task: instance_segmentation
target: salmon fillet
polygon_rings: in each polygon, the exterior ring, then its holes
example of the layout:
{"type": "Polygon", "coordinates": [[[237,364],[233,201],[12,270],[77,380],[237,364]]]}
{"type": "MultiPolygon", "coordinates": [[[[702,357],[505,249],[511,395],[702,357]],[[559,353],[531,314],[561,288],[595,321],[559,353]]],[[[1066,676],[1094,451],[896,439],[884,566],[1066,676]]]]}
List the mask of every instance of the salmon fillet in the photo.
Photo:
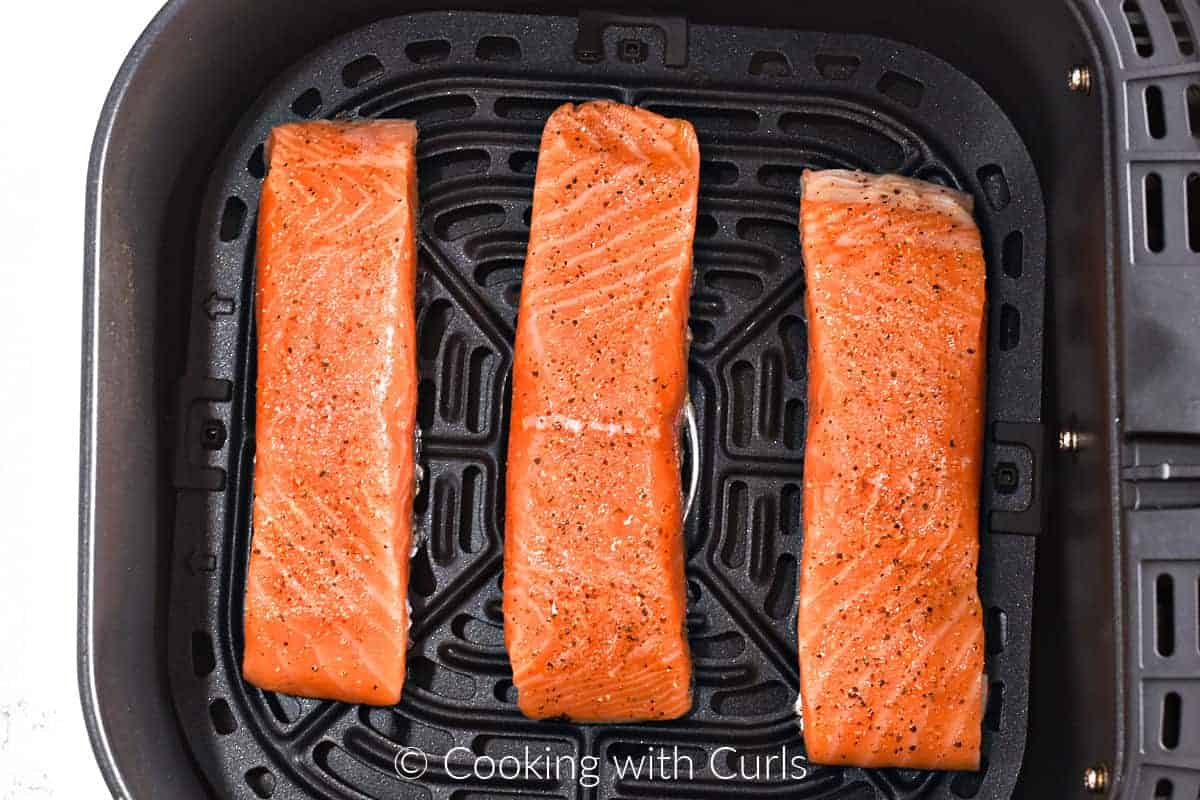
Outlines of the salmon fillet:
{"type": "Polygon", "coordinates": [[[691,663],[686,639],[679,426],[687,389],[686,332],[699,178],[699,146],[691,124],[612,102],[601,101],[557,108],[545,125],[538,162],[529,248],[523,276],[513,370],[513,405],[508,457],[504,595],[505,634],[521,711],[533,718],[567,717],[584,723],[677,718],[691,708],[691,663]]]}
{"type": "Polygon", "coordinates": [[[800,703],[807,755],[814,763],[928,769],[978,769],[984,698],[984,639],[977,575],[984,394],[985,265],[970,196],[914,179],[833,170],[803,173],[800,224],[806,270],[809,347],[809,416],[804,471],[804,536],[799,602],[800,703]]]}
{"type": "Polygon", "coordinates": [[[271,133],[267,146],[269,170],[260,202],[257,243],[258,355],[253,535],[246,587],[244,674],[249,682],[266,690],[382,706],[399,701],[404,677],[408,625],[407,594],[414,486],[414,431],[416,407],[415,326],[415,124],[398,120],[346,123],[317,122],[280,126],[271,133]]]}

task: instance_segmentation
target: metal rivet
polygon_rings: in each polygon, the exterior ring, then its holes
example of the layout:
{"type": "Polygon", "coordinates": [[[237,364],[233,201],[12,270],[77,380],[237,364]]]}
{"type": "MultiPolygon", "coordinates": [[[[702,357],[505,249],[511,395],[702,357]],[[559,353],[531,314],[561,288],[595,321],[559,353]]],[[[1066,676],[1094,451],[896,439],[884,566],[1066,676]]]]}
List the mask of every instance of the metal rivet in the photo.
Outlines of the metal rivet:
{"type": "Polygon", "coordinates": [[[1086,94],[1090,93],[1091,85],[1091,73],[1089,67],[1082,65],[1076,65],[1069,70],[1067,84],[1069,91],[1086,94]]]}
{"type": "Polygon", "coordinates": [[[1087,768],[1084,773],[1083,780],[1084,789],[1089,792],[1095,794],[1103,793],[1108,788],[1108,769],[1106,765],[1102,764],[1098,764],[1087,768]]]}
{"type": "Polygon", "coordinates": [[[1073,452],[1079,449],[1080,437],[1078,432],[1070,430],[1064,430],[1059,432],[1058,437],[1058,450],[1066,452],[1073,452]]]}

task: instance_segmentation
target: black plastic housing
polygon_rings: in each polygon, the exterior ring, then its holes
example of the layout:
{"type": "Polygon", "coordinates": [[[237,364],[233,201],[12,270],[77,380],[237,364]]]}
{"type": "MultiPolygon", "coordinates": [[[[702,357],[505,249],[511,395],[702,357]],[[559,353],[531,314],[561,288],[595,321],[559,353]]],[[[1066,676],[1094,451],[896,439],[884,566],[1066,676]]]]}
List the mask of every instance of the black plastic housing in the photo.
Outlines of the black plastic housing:
{"type": "MultiPolygon", "coordinates": [[[[1197,624],[1200,500],[1196,479],[1200,453],[1200,351],[1195,335],[1200,297],[1200,188],[1196,188],[1200,90],[1193,37],[1200,22],[1194,5],[1173,0],[922,4],[920,13],[885,3],[782,5],[749,0],[738,4],[625,4],[627,14],[655,14],[657,26],[627,20],[596,34],[597,15],[574,4],[521,5],[521,12],[586,13],[575,64],[591,63],[599,42],[615,75],[638,72],[621,40],[640,42],[638,63],[679,70],[679,26],[758,26],[787,43],[790,29],[881,36],[930,52],[981,85],[1013,123],[1032,159],[1046,203],[1045,419],[1036,403],[1008,422],[1041,423],[1066,446],[1044,466],[1046,521],[1039,536],[1033,626],[1015,633],[1033,642],[1027,749],[1011,763],[1016,797],[1082,797],[1085,768],[1104,767],[1110,796],[1191,798],[1200,790],[1200,745],[1197,624]],[[1090,92],[1068,92],[1067,75],[1078,65],[1090,68],[1090,92]]],[[[118,77],[98,130],[88,187],[81,511],[80,688],[98,757],[115,794],[131,797],[207,797],[217,788],[205,775],[220,774],[220,793],[262,794],[261,774],[212,773],[213,754],[197,747],[197,718],[180,698],[179,673],[191,667],[193,642],[167,620],[186,597],[225,597],[211,630],[229,630],[237,605],[235,556],[194,547],[211,533],[205,521],[243,509],[245,493],[211,491],[246,468],[245,423],[228,409],[244,403],[245,372],[190,373],[198,328],[246,311],[242,291],[195,290],[218,263],[206,261],[214,218],[204,187],[227,180],[220,156],[256,99],[288,68],[343,33],[407,9],[371,0],[333,4],[182,2],[170,3],[141,39],[118,77]],[[187,447],[193,419],[207,448],[198,456],[187,447]]],[[[788,55],[788,77],[771,55],[753,62],[753,52],[790,52],[785,44],[748,50],[741,80],[753,90],[821,79],[816,64],[788,55]]],[[[948,782],[900,774],[849,784],[841,796],[912,797],[942,790],[948,782]]],[[[952,153],[977,144],[960,128],[942,126],[922,132],[952,153]]],[[[226,357],[207,362],[233,368],[248,343],[229,325],[226,357]]],[[[717,58],[712,49],[741,53],[734,28],[688,60],[717,58]]],[[[1024,429],[1006,432],[1037,467],[1039,443],[1024,429]]],[[[471,56],[507,50],[480,35],[471,56]]],[[[313,81],[352,88],[345,74],[316,74],[313,81]]],[[[951,170],[951,176],[981,190],[985,178],[951,170]]],[[[255,767],[245,752],[221,762],[255,767]]],[[[710,515],[725,507],[710,495],[703,503],[710,515]]]]}

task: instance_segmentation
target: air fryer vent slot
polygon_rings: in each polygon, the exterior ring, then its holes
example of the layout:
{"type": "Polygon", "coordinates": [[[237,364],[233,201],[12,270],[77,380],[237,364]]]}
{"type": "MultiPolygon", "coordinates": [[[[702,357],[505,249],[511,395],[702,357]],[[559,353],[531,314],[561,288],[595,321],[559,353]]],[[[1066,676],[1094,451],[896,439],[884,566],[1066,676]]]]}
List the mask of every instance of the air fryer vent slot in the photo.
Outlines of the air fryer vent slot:
{"type": "Polygon", "coordinates": [[[1145,247],[1154,254],[1163,251],[1165,244],[1163,222],[1163,189],[1162,180],[1159,174],[1151,172],[1145,176],[1143,187],[1145,218],[1145,247]]]}
{"type": "Polygon", "coordinates": [[[862,62],[858,56],[846,54],[818,53],[815,57],[815,65],[822,76],[834,80],[851,80],[862,62]]]}
{"type": "MultiPolygon", "coordinates": [[[[803,747],[791,708],[798,680],[795,629],[807,399],[805,287],[797,223],[801,171],[833,167],[902,172],[971,192],[984,237],[992,318],[987,409],[990,430],[1004,418],[1038,429],[1041,389],[1042,299],[1046,242],[1039,184],[1021,140],[995,104],[945,63],[899,44],[868,38],[741,28],[732,53],[727,28],[675,24],[667,45],[685,49],[687,69],[623,56],[622,40],[642,42],[653,23],[608,26],[605,69],[576,58],[577,22],[565,17],[427,13],[383,21],[336,41],[293,69],[246,117],[213,176],[213,206],[204,214],[196,280],[207,298],[217,285],[239,314],[193,314],[193,341],[237,342],[235,392],[222,456],[227,480],[203,484],[224,494],[208,516],[181,518],[175,547],[214,554],[210,581],[175,575],[171,625],[186,641],[171,670],[176,703],[200,764],[219,795],[294,798],[340,792],[434,800],[543,795],[569,800],[672,796],[678,787],[658,780],[617,780],[610,770],[592,793],[572,781],[519,781],[466,787],[443,777],[418,786],[395,777],[390,762],[403,745],[442,755],[456,746],[500,755],[535,741],[572,754],[644,753],[647,743],[694,753],[698,764],[727,739],[755,753],[803,747]],[[688,631],[695,662],[695,706],[687,723],[598,727],[532,722],[519,716],[503,642],[500,583],[508,381],[540,132],[557,105],[607,97],[691,120],[700,138],[702,188],[696,228],[689,389],[702,439],[700,495],[687,525],[688,631]],[[419,543],[411,565],[412,640],[404,699],[393,709],[366,709],[249,690],[239,679],[240,605],[249,532],[253,451],[253,217],[264,169],[262,146],[271,126],[303,116],[416,118],[420,191],[417,412],[426,482],[413,504],[419,543]],[[226,197],[238,200],[238,225],[223,222],[226,197]]],[[[988,681],[983,771],[970,775],[817,767],[795,786],[742,780],[694,785],[696,797],[794,789],[813,799],[940,800],[1010,797],[1025,742],[1033,546],[1030,537],[998,528],[981,536],[980,592],[984,611],[988,681]]],[[[1030,448],[996,444],[1005,454],[988,462],[984,517],[1040,496],[1033,483],[1043,464],[1030,448]]],[[[212,375],[201,346],[191,371],[212,375]]]]}
{"type": "Polygon", "coordinates": [[[1154,54],[1154,46],[1146,19],[1138,2],[1134,0],[1126,0],[1122,7],[1128,29],[1133,41],[1137,54],[1145,59],[1154,54]]]}
{"type": "Polygon", "coordinates": [[[291,105],[292,111],[298,116],[308,118],[316,117],[317,112],[322,108],[322,97],[320,91],[314,87],[306,90],[297,97],[291,105]]]}
{"type": "Polygon", "coordinates": [[[1161,714],[1161,725],[1160,742],[1165,750],[1174,750],[1179,746],[1182,711],[1182,700],[1179,693],[1171,691],[1166,693],[1163,698],[1161,714]]]}
{"type": "Polygon", "coordinates": [[[1158,656],[1169,657],[1174,653],[1175,645],[1175,612],[1174,583],[1170,574],[1160,574],[1155,581],[1155,608],[1156,626],[1155,643],[1158,656]]]}
{"type": "Polygon", "coordinates": [[[484,36],[480,39],[476,48],[476,57],[481,60],[488,61],[518,61],[521,57],[521,49],[517,40],[508,36],[493,36],[484,36]]]}
{"type": "Polygon", "coordinates": [[[762,75],[776,77],[786,77],[792,74],[790,62],[785,55],[777,51],[757,51],[752,55],[749,66],[749,72],[753,75],[762,75]]]}
{"type": "Polygon", "coordinates": [[[1163,97],[1162,90],[1156,84],[1146,87],[1144,96],[1149,135],[1155,139],[1162,139],[1166,134],[1166,118],[1163,103],[1163,97]]]}
{"type": "Polygon", "coordinates": [[[342,71],[342,78],[344,85],[348,88],[356,88],[364,85],[380,77],[383,73],[383,65],[375,55],[365,55],[347,64],[342,71]]]}
{"type": "Polygon", "coordinates": [[[276,783],[273,773],[269,770],[263,767],[255,767],[246,773],[245,779],[247,784],[254,793],[256,797],[263,798],[271,798],[274,794],[276,783]]]}
{"type": "Polygon", "coordinates": [[[1186,17],[1179,7],[1179,0],[1161,0],[1162,6],[1174,35],[1178,52],[1183,56],[1190,56],[1194,54],[1195,48],[1193,33],[1186,17]]]}
{"type": "Polygon", "coordinates": [[[1200,173],[1192,172],[1186,177],[1186,200],[1187,234],[1189,249],[1194,253],[1200,253],[1200,173]]]}
{"type": "Polygon", "coordinates": [[[450,41],[435,39],[426,41],[416,41],[407,45],[404,50],[407,58],[411,61],[418,64],[426,64],[444,60],[449,56],[451,49],[450,41]]]}
{"type": "Polygon", "coordinates": [[[880,79],[878,83],[879,91],[904,105],[914,109],[920,105],[924,90],[924,86],[918,81],[908,76],[888,70],[880,79]]]}
{"type": "Polygon", "coordinates": [[[1200,139],[1200,83],[1190,83],[1186,90],[1186,100],[1188,127],[1190,132],[1193,137],[1200,139]]]}

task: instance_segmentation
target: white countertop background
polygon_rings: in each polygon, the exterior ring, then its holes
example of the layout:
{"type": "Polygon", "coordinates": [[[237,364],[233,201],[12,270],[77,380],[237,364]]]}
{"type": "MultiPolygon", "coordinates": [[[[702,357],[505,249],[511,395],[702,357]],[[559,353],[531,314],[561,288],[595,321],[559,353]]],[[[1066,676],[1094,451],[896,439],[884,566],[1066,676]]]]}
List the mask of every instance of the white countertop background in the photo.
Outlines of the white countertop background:
{"type": "Polygon", "coordinates": [[[85,177],[91,139],[107,90],[130,46],[161,5],[162,0],[35,2],[5,4],[0,25],[0,72],[4,105],[0,120],[0,451],[0,684],[0,800],[89,799],[110,796],[93,758],[83,722],[76,677],[77,519],[83,244],[85,177]]]}

